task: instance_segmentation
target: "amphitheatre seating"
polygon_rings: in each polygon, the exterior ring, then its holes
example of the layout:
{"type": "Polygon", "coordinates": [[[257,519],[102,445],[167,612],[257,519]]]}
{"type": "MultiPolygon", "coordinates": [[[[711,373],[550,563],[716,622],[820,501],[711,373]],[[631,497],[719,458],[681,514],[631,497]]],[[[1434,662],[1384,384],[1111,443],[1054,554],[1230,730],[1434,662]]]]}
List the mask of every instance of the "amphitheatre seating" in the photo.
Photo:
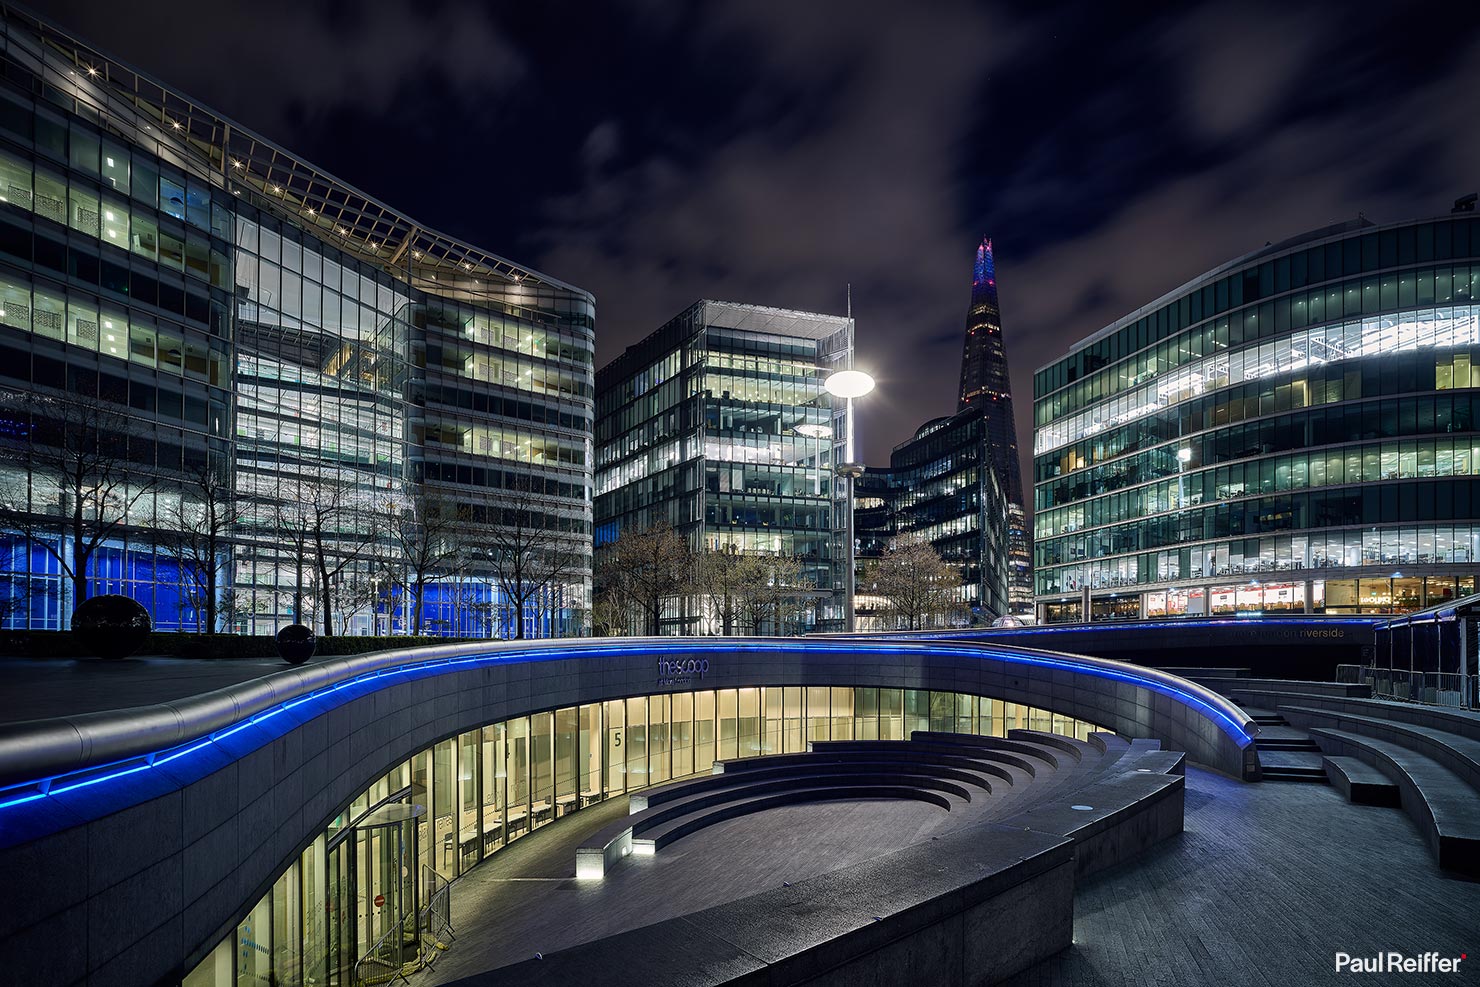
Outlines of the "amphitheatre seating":
{"type": "Polygon", "coordinates": [[[842,799],[897,798],[928,802],[948,811],[971,809],[973,821],[1013,816],[1052,800],[1068,813],[1067,793],[1118,782],[1120,788],[1097,788],[1097,800],[1110,808],[1087,815],[1075,809],[1070,816],[1040,817],[1058,836],[1114,826],[1114,810],[1131,807],[1151,785],[1144,775],[1179,772],[1183,755],[1160,751],[1157,741],[1126,741],[1112,734],[1095,734],[1087,741],[1029,730],[1014,730],[1005,738],[916,731],[908,741],[818,741],[806,752],[716,762],[713,774],[666,784],[629,796],[630,814],[591,835],[577,850],[577,878],[597,878],[627,855],[648,855],[685,836],[728,819],[781,806],[842,799]]]}
{"type": "MultiPolygon", "coordinates": [[[[964,803],[993,794],[995,780],[1005,789],[1031,774],[1021,767],[954,749],[921,747],[917,749],[839,750],[816,754],[778,755],[716,763],[716,774],[661,786],[629,797],[630,814],[594,834],[577,848],[577,878],[601,877],[608,867],[630,853],[649,854],[668,842],[725,819],[788,804],[845,798],[911,798],[952,809],[948,794],[964,803]]],[[[1026,760],[1015,755],[1005,755],[1016,761],[1026,760]]]]}

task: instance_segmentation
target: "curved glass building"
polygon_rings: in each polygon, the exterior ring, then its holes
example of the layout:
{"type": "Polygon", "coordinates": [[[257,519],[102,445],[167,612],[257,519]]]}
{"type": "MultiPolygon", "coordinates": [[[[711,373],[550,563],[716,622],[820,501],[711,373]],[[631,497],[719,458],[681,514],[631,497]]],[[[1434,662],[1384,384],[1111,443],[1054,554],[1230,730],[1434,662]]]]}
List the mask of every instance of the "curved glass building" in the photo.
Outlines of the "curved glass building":
{"type": "Polygon", "coordinates": [[[1480,319],[1480,222],[1467,212],[1442,218],[1377,226],[1362,220],[1322,229],[1267,247],[1212,270],[1082,341],[1035,375],[1035,595],[1041,621],[1288,611],[1339,613],[1401,612],[1473,592],[1480,553],[1480,319]]]}
{"type": "Polygon", "coordinates": [[[337,634],[405,633],[498,637],[519,623],[542,635],[580,630],[589,592],[594,301],[591,294],[430,229],[164,85],[14,8],[5,9],[0,101],[0,440],[8,444],[0,481],[8,533],[0,531],[5,627],[61,629],[80,594],[125,593],[145,604],[159,629],[203,630],[210,609],[219,628],[261,634],[298,620],[337,634]],[[59,405],[107,408],[106,444],[118,451],[105,496],[89,497],[98,542],[84,555],[59,523],[75,506],[68,483],[40,468],[57,425],[43,412],[59,405]],[[562,577],[513,602],[499,591],[492,561],[501,549],[494,530],[510,524],[540,534],[539,550],[562,557],[562,577]],[[406,546],[397,544],[397,527],[429,500],[460,523],[457,550],[439,545],[423,591],[410,595],[406,546]],[[230,513],[209,549],[182,550],[179,530],[204,517],[203,487],[230,513]]]}

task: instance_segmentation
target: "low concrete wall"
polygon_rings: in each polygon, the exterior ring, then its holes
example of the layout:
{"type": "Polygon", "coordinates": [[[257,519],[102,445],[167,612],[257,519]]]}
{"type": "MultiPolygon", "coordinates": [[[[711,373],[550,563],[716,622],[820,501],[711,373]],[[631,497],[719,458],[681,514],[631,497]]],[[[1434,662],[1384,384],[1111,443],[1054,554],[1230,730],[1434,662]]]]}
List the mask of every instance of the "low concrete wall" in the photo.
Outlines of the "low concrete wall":
{"type": "Polygon", "coordinates": [[[1180,774],[1139,773],[1134,770],[1095,783],[1072,793],[1072,805],[1061,801],[1035,808],[1003,821],[1005,825],[1020,825],[1038,832],[1069,836],[1075,841],[1075,875],[1085,876],[1130,859],[1161,841],[1184,831],[1185,777],[1180,774]],[[1074,805],[1087,807],[1075,810],[1074,805]]]}
{"type": "Polygon", "coordinates": [[[716,907],[456,981],[456,987],[529,987],[586,983],[605,987],[659,983],[759,985],[790,984],[847,987],[860,983],[953,985],[994,983],[1068,947],[1072,943],[1074,872],[1072,840],[1016,827],[984,824],[886,854],[876,859],[716,907]]]}
{"type": "Polygon", "coordinates": [[[1048,708],[1135,737],[1154,737],[1227,774],[1257,778],[1258,762],[1249,735],[1257,729],[1231,704],[1162,673],[1069,656],[944,642],[667,639],[452,646],[327,660],[163,706],[11,726],[0,732],[0,784],[54,776],[36,788],[12,788],[0,795],[0,812],[0,872],[27,888],[0,908],[0,943],[15,981],[34,985],[150,983],[182,975],[219,941],[324,825],[391,765],[458,732],[526,713],[629,696],[741,686],[842,685],[960,691],[1048,708]],[[72,769],[126,773],[80,787],[72,769]]]}

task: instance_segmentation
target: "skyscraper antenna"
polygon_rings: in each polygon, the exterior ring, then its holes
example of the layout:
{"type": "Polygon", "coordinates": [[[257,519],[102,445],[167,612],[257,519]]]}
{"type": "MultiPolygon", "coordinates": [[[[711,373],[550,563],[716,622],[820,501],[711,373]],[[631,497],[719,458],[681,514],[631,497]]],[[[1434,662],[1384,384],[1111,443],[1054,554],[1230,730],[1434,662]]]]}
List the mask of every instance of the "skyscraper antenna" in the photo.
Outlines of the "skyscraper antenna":
{"type": "Polygon", "coordinates": [[[847,304],[847,317],[851,323],[852,318],[851,307],[851,282],[846,284],[847,304]]]}

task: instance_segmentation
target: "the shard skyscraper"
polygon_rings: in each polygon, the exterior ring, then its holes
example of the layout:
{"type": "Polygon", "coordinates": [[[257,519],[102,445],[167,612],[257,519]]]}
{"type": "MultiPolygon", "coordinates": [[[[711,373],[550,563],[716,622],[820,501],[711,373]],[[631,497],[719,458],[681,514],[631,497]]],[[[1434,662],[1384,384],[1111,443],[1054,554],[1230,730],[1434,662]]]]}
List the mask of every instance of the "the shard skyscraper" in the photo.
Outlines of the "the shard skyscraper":
{"type": "Polygon", "coordinates": [[[971,407],[982,407],[986,417],[990,459],[1009,502],[1009,600],[1012,613],[1032,613],[1033,603],[1030,539],[1027,525],[1009,374],[1003,336],[991,238],[985,236],[976,251],[971,298],[962,359],[958,411],[971,407]]]}

